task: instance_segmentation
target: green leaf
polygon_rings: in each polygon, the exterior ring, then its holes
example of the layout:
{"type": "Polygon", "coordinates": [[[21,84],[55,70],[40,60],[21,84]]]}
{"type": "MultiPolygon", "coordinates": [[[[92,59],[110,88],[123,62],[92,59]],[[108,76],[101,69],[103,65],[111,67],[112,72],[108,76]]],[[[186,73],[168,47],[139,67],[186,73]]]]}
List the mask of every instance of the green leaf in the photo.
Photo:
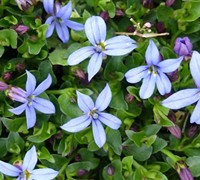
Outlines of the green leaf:
{"type": "Polygon", "coordinates": [[[116,12],[115,5],[112,1],[110,1],[100,0],[98,4],[99,8],[100,6],[103,11],[108,11],[110,17],[113,18],[115,15],[115,10],[116,12]]]}
{"type": "Polygon", "coordinates": [[[164,140],[164,139],[157,137],[154,143],[153,144],[153,153],[157,153],[158,152],[168,145],[167,141],[164,140]]]}
{"type": "Polygon", "coordinates": [[[5,49],[3,46],[0,46],[0,59],[4,53],[5,49]]]}
{"type": "Polygon", "coordinates": [[[189,167],[193,176],[195,177],[199,177],[200,175],[200,156],[194,156],[190,157],[186,159],[186,163],[189,167]]]}
{"type": "Polygon", "coordinates": [[[10,29],[2,29],[4,30],[0,30],[0,45],[3,46],[10,46],[14,49],[18,48],[17,47],[17,34],[14,30],[10,29]]]}
{"type": "Polygon", "coordinates": [[[146,126],[145,125],[144,131],[146,136],[156,135],[160,130],[161,128],[161,126],[157,124],[151,124],[146,126]]]}
{"type": "Polygon", "coordinates": [[[161,5],[157,8],[156,9],[158,21],[162,21],[163,22],[168,23],[169,19],[169,18],[173,16],[173,9],[172,8],[165,6],[161,5]]]}
{"type": "Polygon", "coordinates": [[[38,153],[39,159],[44,159],[52,163],[55,163],[55,160],[53,156],[49,153],[48,149],[43,146],[39,152],[38,153]]]}
{"type": "Polygon", "coordinates": [[[126,130],[126,132],[125,130],[126,134],[130,140],[132,140],[138,147],[142,146],[144,138],[146,137],[144,132],[143,131],[137,132],[135,132],[131,130],[126,130]]]}
{"type": "Polygon", "coordinates": [[[0,145],[0,150],[1,154],[0,152],[0,158],[4,157],[7,153],[7,147],[6,146],[7,142],[7,138],[0,138],[0,142],[1,146],[0,145]]]}
{"type": "Polygon", "coordinates": [[[53,52],[49,54],[49,59],[53,65],[59,65],[66,66],[67,64],[67,60],[64,56],[66,52],[66,51],[65,49],[57,48],[53,51],[53,52]]]}
{"type": "Polygon", "coordinates": [[[5,127],[9,130],[14,132],[18,132],[21,126],[24,124],[25,127],[26,123],[25,123],[26,121],[24,117],[22,118],[17,118],[13,119],[5,118],[1,118],[2,121],[5,127]]]}

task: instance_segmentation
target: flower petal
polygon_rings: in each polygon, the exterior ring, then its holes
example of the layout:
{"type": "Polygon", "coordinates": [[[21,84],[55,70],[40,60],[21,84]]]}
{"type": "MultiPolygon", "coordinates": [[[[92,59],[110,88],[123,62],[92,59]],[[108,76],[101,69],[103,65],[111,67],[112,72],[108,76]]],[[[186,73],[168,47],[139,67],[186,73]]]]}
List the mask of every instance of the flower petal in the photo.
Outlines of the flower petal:
{"type": "Polygon", "coordinates": [[[36,165],[38,158],[37,160],[37,155],[35,146],[31,146],[33,147],[28,151],[27,152],[24,158],[22,166],[23,171],[28,170],[28,171],[32,171],[36,165]]]}
{"type": "Polygon", "coordinates": [[[40,112],[47,114],[51,114],[55,113],[55,108],[53,104],[53,103],[48,100],[42,98],[36,97],[35,97],[32,103],[33,103],[32,106],[40,112]]]}
{"type": "Polygon", "coordinates": [[[113,129],[117,129],[119,128],[121,124],[121,120],[114,116],[110,114],[101,112],[100,114],[99,112],[99,117],[98,119],[104,124],[113,129]]]}
{"type": "Polygon", "coordinates": [[[67,27],[64,23],[56,23],[56,29],[58,36],[62,41],[64,43],[66,43],[69,39],[69,31],[67,27]]]}
{"type": "Polygon", "coordinates": [[[73,119],[61,126],[62,129],[69,132],[78,132],[84,129],[89,126],[91,122],[91,118],[87,115],[84,115],[73,119]]]}
{"type": "Polygon", "coordinates": [[[84,47],[72,53],[69,57],[67,61],[68,65],[72,65],[71,66],[79,64],[81,62],[89,57],[93,54],[95,53],[94,47],[92,46],[86,46],[88,47],[84,47]]]}
{"type": "Polygon", "coordinates": [[[102,64],[103,56],[103,54],[101,53],[94,53],[89,61],[88,68],[87,66],[88,76],[88,81],[90,81],[97,73],[100,69],[102,64]]]}
{"type": "Polygon", "coordinates": [[[79,31],[84,30],[84,25],[80,23],[72,21],[73,20],[65,20],[65,24],[70,28],[74,30],[75,30],[79,31]]]}
{"type": "Polygon", "coordinates": [[[58,17],[64,20],[67,19],[69,19],[70,15],[71,17],[72,11],[72,2],[70,1],[69,0],[68,4],[60,8],[58,12],[56,13],[56,17],[58,17]]]}
{"type": "Polygon", "coordinates": [[[27,125],[27,129],[31,128],[35,125],[36,121],[36,114],[34,108],[31,106],[27,106],[25,113],[26,111],[26,119],[27,125]]]}
{"type": "Polygon", "coordinates": [[[49,88],[52,82],[52,79],[50,73],[47,78],[39,84],[35,90],[34,89],[33,95],[37,96],[38,95],[45,91],[45,90],[49,88]]]}
{"type": "Polygon", "coordinates": [[[42,180],[46,179],[48,180],[53,179],[57,176],[59,172],[49,168],[44,168],[40,169],[37,169],[33,170],[31,174],[31,178],[40,180],[38,179],[42,180]]]}
{"type": "Polygon", "coordinates": [[[200,88],[200,55],[197,51],[193,51],[192,57],[190,61],[190,71],[197,87],[200,88]]]}
{"type": "Polygon", "coordinates": [[[27,76],[26,87],[27,95],[31,95],[35,89],[36,84],[36,80],[33,74],[31,73],[27,70],[26,71],[27,76]]]}
{"type": "Polygon", "coordinates": [[[136,83],[138,82],[142,79],[148,75],[148,66],[139,66],[141,67],[137,67],[130,70],[125,74],[126,80],[130,83],[136,83]]]}
{"type": "Polygon", "coordinates": [[[26,108],[27,107],[27,103],[25,103],[15,108],[11,109],[9,109],[9,111],[16,115],[18,115],[22,113],[26,108]]]}
{"type": "Polygon", "coordinates": [[[94,46],[98,45],[100,42],[104,42],[106,37],[106,25],[103,19],[99,16],[93,16],[89,18],[88,18],[85,23],[85,32],[88,39],[94,46]]]}
{"type": "Polygon", "coordinates": [[[193,123],[200,124],[200,112],[199,114],[200,110],[200,101],[197,102],[199,103],[197,103],[195,108],[194,109],[190,118],[190,123],[193,123]]]}
{"type": "Polygon", "coordinates": [[[200,90],[198,89],[184,89],[186,90],[181,90],[175,93],[163,101],[162,100],[162,105],[171,109],[179,109],[194,103],[199,100],[200,96],[199,97],[199,92],[200,90]]]}
{"type": "Polygon", "coordinates": [[[148,65],[156,65],[160,62],[161,58],[160,54],[157,47],[154,42],[154,41],[150,39],[150,41],[145,54],[145,58],[148,65]]]}
{"type": "Polygon", "coordinates": [[[16,177],[19,176],[22,171],[18,168],[14,166],[4,162],[0,160],[0,171],[1,173],[12,177],[16,177]]]}
{"type": "Polygon", "coordinates": [[[52,14],[53,16],[54,12],[54,0],[43,0],[43,3],[45,11],[49,14],[52,14]]]}
{"type": "Polygon", "coordinates": [[[107,83],[105,87],[98,96],[95,103],[95,106],[98,111],[102,111],[106,109],[110,103],[111,99],[112,99],[112,95],[111,90],[108,84],[107,83]]]}
{"type": "Polygon", "coordinates": [[[77,96],[77,100],[79,108],[86,114],[88,114],[93,108],[94,110],[94,103],[90,96],[83,94],[77,91],[76,90],[77,96]]]}
{"type": "Polygon", "coordinates": [[[98,120],[93,120],[92,123],[92,129],[95,142],[100,149],[105,143],[106,141],[106,135],[103,127],[100,121],[98,120]]]}
{"type": "Polygon", "coordinates": [[[158,90],[161,95],[164,95],[170,92],[171,90],[171,83],[168,78],[164,73],[160,71],[157,76],[156,83],[158,90]]]}
{"type": "Polygon", "coordinates": [[[182,62],[183,58],[184,57],[180,57],[176,59],[169,59],[162,61],[157,65],[159,68],[159,70],[165,73],[167,73],[175,71],[179,67],[181,62],[182,62]]]}
{"type": "Polygon", "coordinates": [[[55,26],[55,22],[53,21],[54,19],[54,17],[50,17],[46,20],[45,24],[49,24],[49,26],[46,32],[46,36],[44,37],[48,38],[53,34],[55,26]]]}
{"type": "Polygon", "coordinates": [[[118,36],[111,38],[105,41],[105,51],[103,51],[105,54],[113,56],[118,56],[125,55],[129,53],[136,48],[137,48],[136,42],[132,39],[130,37],[124,36],[118,36]]]}

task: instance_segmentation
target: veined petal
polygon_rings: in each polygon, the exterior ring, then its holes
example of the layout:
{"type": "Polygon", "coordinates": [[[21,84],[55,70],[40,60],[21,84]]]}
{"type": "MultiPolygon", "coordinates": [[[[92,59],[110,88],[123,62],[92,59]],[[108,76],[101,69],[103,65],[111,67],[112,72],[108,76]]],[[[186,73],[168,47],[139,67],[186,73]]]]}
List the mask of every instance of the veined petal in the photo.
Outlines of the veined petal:
{"type": "Polygon", "coordinates": [[[64,20],[67,19],[69,19],[70,15],[71,17],[72,11],[72,4],[71,0],[70,0],[67,5],[64,6],[60,8],[58,12],[56,13],[56,17],[58,17],[64,20]]]}
{"type": "Polygon", "coordinates": [[[195,88],[197,89],[189,89],[181,90],[175,93],[163,101],[162,100],[162,105],[171,109],[179,109],[194,103],[199,100],[200,96],[199,94],[200,90],[200,89],[195,88]]]}
{"type": "Polygon", "coordinates": [[[117,56],[124,55],[129,53],[136,48],[137,48],[136,42],[132,39],[130,37],[124,36],[120,35],[122,36],[117,36],[109,39],[105,41],[105,51],[103,51],[105,54],[113,56],[117,56]]]}
{"type": "Polygon", "coordinates": [[[94,110],[94,103],[90,96],[83,94],[77,91],[76,90],[77,96],[77,100],[79,108],[86,114],[88,114],[93,108],[94,110]]]}
{"type": "Polygon", "coordinates": [[[53,20],[54,22],[55,17],[54,16],[50,16],[50,18],[49,16],[45,22],[45,24],[50,24],[48,25],[52,24],[53,20]]]}
{"type": "Polygon", "coordinates": [[[93,120],[92,123],[92,127],[93,135],[95,142],[100,149],[105,143],[106,141],[106,135],[103,127],[100,121],[98,120],[93,120]]]}
{"type": "Polygon", "coordinates": [[[88,76],[88,81],[89,81],[96,75],[100,68],[102,64],[103,57],[102,53],[94,53],[89,61],[88,68],[87,66],[88,76]]]}
{"type": "Polygon", "coordinates": [[[125,76],[127,81],[130,83],[136,83],[138,82],[145,77],[148,76],[148,66],[139,66],[141,67],[137,67],[132,69],[127,72],[126,72],[125,76]]]}
{"type": "Polygon", "coordinates": [[[36,113],[33,107],[31,106],[27,106],[25,113],[26,111],[26,119],[27,125],[27,129],[31,128],[35,125],[36,121],[36,113]]]}
{"type": "Polygon", "coordinates": [[[140,89],[139,94],[142,99],[146,99],[150,97],[153,93],[155,88],[155,82],[157,77],[152,74],[148,74],[150,75],[146,77],[143,79],[142,85],[140,89]]]}
{"type": "Polygon", "coordinates": [[[49,168],[43,168],[41,169],[36,169],[32,171],[31,178],[35,179],[36,180],[46,180],[44,179],[48,180],[53,179],[57,176],[59,172],[49,168]]]}
{"type": "Polygon", "coordinates": [[[37,160],[37,155],[35,146],[31,146],[33,147],[28,151],[27,152],[24,158],[22,166],[23,171],[28,170],[28,171],[32,171],[36,165],[38,158],[37,160]]]}
{"type": "Polygon", "coordinates": [[[146,51],[145,56],[146,61],[148,65],[156,65],[160,62],[161,58],[160,54],[156,45],[155,45],[154,41],[150,39],[149,44],[146,51]]]}
{"type": "Polygon", "coordinates": [[[62,41],[64,43],[66,43],[69,39],[69,31],[67,27],[64,23],[56,23],[56,29],[58,36],[62,41]]]}
{"type": "Polygon", "coordinates": [[[109,105],[112,98],[112,95],[111,90],[108,84],[107,83],[104,89],[103,89],[97,98],[95,104],[95,108],[99,111],[104,111],[108,106],[109,105]]]}
{"type": "Polygon", "coordinates": [[[88,39],[94,46],[99,44],[100,42],[104,42],[106,37],[106,25],[103,19],[99,16],[93,16],[89,18],[88,18],[85,23],[85,32],[88,39]]]}
{"type": "Polygon", "coordinates": [[[12,177],[16,177],[20,175],[21,171],[21,170],[14,166],[4,162],[0,160],[0,171],[1,173],[12,177]]]}
{"type": "Polygon", "coordinates": [[[89,126],[91,122],[91,118],[86,114],[85,115],[75,118],[71,120],[65,124],[61,126],[62,129],[69,132],[78,132],[84,129],[89,126]]]}
{"type": "Polygon", "coordinates": [[[54,0],[43,0],[43,3],[45,11],[49,14],[54,14],[54,0]]]}
{"type": "Polygon", "coordinates": [[[200,101],[198,101],[195,108],[194,109],[190,118],[190,123],[193,123],[200,124],[200,112],[199,114],[200,110],[200,101]]]}
{"type": "Polygon", "coordinates": [[[183,58],[184,57],[180,57],[176,59],[169,59],[162,61],[157,65],[159,68],[159,70],[165,73],[167,73],[175,71],[179,67],[181,62],[182,62],[183,58]]]}
{"type": "Polygon", "coordinates": [[[26,106],[27,108],[27,103],[25,103],[15,108],[11,109],[8,110],[14,114],[18,115],[22,113],[24,110],[25,112],[26,106]]]}
{"type": "Polygon", "coordinates": [[[52,82],[52,79],[50,73],[47,78],[39,84],[35,90],[34,89],[33,95],[37,96],[38,95],[45,91],[45,90],[49,88],[52,82]]]}
{"type": "Polygon", "coordinates": [[[72,65],[71,66],[79,64],[81,62],[89,57],[93,54],[95,53],[94,47],[92,46],[86,46],[88,47],[84,47],[72,53],[69,57],[67,61],[68,65],[72,65]]]}
{"type": "Polygon", "coordinates": [[[168,78],[163,72],[159,72],[157,76],[156,83],[158,90],[161,95],[164,95],[170,92],[171,90],[171,83],[168,78]]]}
{"type": "Polygon", "coordinates": [[[32,103],[33,103],[32,106],[40,112],[47,114],[51,114],[55,113],[55,108],[53,104],[53,103],[48,100],[42,98],[36,97],[35,97],[32,103]]]}
{"type": "Polygon", "coordinates": [[[36,84],[36,80],[33,74],[26,70],[27,78],[26,85],[26,89],[27,95],[31,95],[35,89],[36,84]]]}
{"type": "Polygon", "coordinates": [[[75,30],[79,31],[84,30],[84,25],[80,23],[70,20],[65,20],[65,24],[70,28],[74,30],[75,30]]]}
{"type": "Polygon", "coordinates": [[[110,114],[101,112],[100,111],[98,119],[104,124],[113,129],[117,129],[119,128],[121,124],[121,120],[118,118],[110,114]]]}
{"type": "Polygon", "coordinates": [[[200,88],[200,55],[197,51],[193,51],[192,57],[190,61],[190,71],[197,87],[200,88]]]}
{"type": "MultiPolygon", "coordinates": [[[[50,18],[51,18],[49,21],[51,20],[52,19],[52,20],[52,21],[49,26],[46,32],[46,36],[45,37],[47,38],[51,36],[53,34],[55,26],[55,23],[52,18],[53,17],[49,17],[47,20],[50,18]]],[[[46,20],[45,24],[49,24],[47,23],[48,21],[47,21],[46,20]]]]}

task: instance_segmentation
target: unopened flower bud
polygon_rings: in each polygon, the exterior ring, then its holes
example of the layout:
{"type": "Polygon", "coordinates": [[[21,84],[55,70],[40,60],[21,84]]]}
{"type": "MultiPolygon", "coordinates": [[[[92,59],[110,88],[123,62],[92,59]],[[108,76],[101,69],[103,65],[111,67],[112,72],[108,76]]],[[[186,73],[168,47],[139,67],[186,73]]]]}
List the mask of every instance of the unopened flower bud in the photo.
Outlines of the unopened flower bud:
{"type": "Polygon", "coordinates": [[[89,84],[88,78],[86,74],[83,70],[79,69],[75,69],[74,71],[74,75],[78,78],[80,79],[83,84],[89,84]]]}
{"type": "Polygon", "coordinates": [[[75,161],[81,161],[81,159],[82,159],[80,154],[77,154],[74,158],[75,161]]]}
{"type": "Polygon", "coordinates": [[[135,31],[135,27],[131,26],[128,26],[126,30],[126,32],[134,32],[135,31]]]}
{"type": "Polygon", "coordinates": [[[107,172],[109,176],[110,176],[114,175],[114,171],[115,171],[113,166],[111,164],[109,167],[108,165],[107,172]]]}
{"type": "Polygon", "coordinates": [[[14,29],[19,35],[22,35],[26,33],[29,29],[29,27],[21,24],[17,25],[14,27],[14,29]]]}
{"type": "Polygon", "coordinates": [[[103,21],[108,21],[109,17],[109,15],[107,11],[102,11],[100,14],[100,16],[105,20],[103,21]]]}
{"type": "Polygon", "coordinates": [[[192,44],[189,38],[187,37],[183,37],[185,38],[177,38],[175,42],[174,51],[177,55],[182,56],[191,56],[192,46],[192,44]]]}
{"type": "Polygon", "coordinates": [[[194,179],[189,169],[185,163],[184,161],[178,161],[176,164],[176,169],[178,173],[181,180],[194,180],[194,179]]]}
{"type": "Polygon", "coordinates": [[[85,175],[88,171],[84,169],[79,169],[77,172],[77,176],[79,176],[80,177],[85,175]]]}
{"type": "Polygon", "coordinates": [[[125,101],[128,103],[131,103],[129,102],[133,101],[134,97],[133,95],[129,94],[128,93],[125,97],[125,101]]]}
{"type": "Polygon", "coordinates": [[[154,7],[154,3],[153,0],[142,0],[142,5],[146,8],[150,9],[154,7]]]}
{"type": "Polygon", "coordinates": [[[125,16],[124,15],[124,13],[121,9],[117,9],[115,15],[119,17],[125,16]]]}
{"type": "Polygon", "coordinates": [[[187,131],[186,133],[187,137],[191,138],[195,136],[199,129],[198,125],[194,124],[195,125],[191,125],[191,126],[187,131]]]}
{"type": "Polygon", "coordinates": [[[181,139],[182,136],[180,127],[179,126],[175,124],[175,126],[168,127],[168,129],[172,135],[178,138],[179,139],[181,139]]]}
{"type": "Polygon", "coordinates": [[[17,4],[20,9],[25,11],[29,9],[32,5],[36,5],[36,4],[38,0],[15,0],[17,4]]]}
{"type": "Polygon", "coordinates": [[[16,66],[16,70],[19,72],[23,72],[25,69],[25,64],[21,63],[18,63],[16,66]]]}
{"type": "Polygon", "coordinates": [[[12,74],[14,73],[10,72],[4,72],[2,76],[2,77],[4,81],[8,81],[12,79],[12,74]]]}
{"type": "Polygon", "coordinates": [[[176,0],[167,0],[165,3],[166,6],[169,7],[173,5],[175,1],[176,0]]]}
{"type": "Polygon", "coordinates": [[[0,81],[0,91],[4,91],[4,90],[8,89],[9,86],[5,83],[0,81]]]}
{"type": "Polygon", "coordinates": [[[158,22],[157,24],[156,22],[156,26],[155,24],[157,32],[160,33],[164,33],[165,31],[165,26],[163,22],[158,22]]]}
{"type": "Polygon", "coordinates": [[[179,76],[178,70],[176,70],[174,71],[166,74],[168,75],[170,80],[172,81],[170,82],[174,82],[178,80],[179,76]]]}

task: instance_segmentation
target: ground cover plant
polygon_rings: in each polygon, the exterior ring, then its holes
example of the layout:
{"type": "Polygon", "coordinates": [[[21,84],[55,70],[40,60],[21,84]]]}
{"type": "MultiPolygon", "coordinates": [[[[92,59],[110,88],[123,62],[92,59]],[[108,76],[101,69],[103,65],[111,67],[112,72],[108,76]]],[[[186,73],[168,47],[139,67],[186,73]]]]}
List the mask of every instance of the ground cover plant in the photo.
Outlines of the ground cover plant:
{"type": "Polygon", "coordinates": [[[200,0],[123,0],[1,0],[0,5],[0,180],[9,179],[28,180],[55,179],[61,180],[70,179],[141,180],[188,180],[199,179],[200,175],[200,100],[200,0]]]}

